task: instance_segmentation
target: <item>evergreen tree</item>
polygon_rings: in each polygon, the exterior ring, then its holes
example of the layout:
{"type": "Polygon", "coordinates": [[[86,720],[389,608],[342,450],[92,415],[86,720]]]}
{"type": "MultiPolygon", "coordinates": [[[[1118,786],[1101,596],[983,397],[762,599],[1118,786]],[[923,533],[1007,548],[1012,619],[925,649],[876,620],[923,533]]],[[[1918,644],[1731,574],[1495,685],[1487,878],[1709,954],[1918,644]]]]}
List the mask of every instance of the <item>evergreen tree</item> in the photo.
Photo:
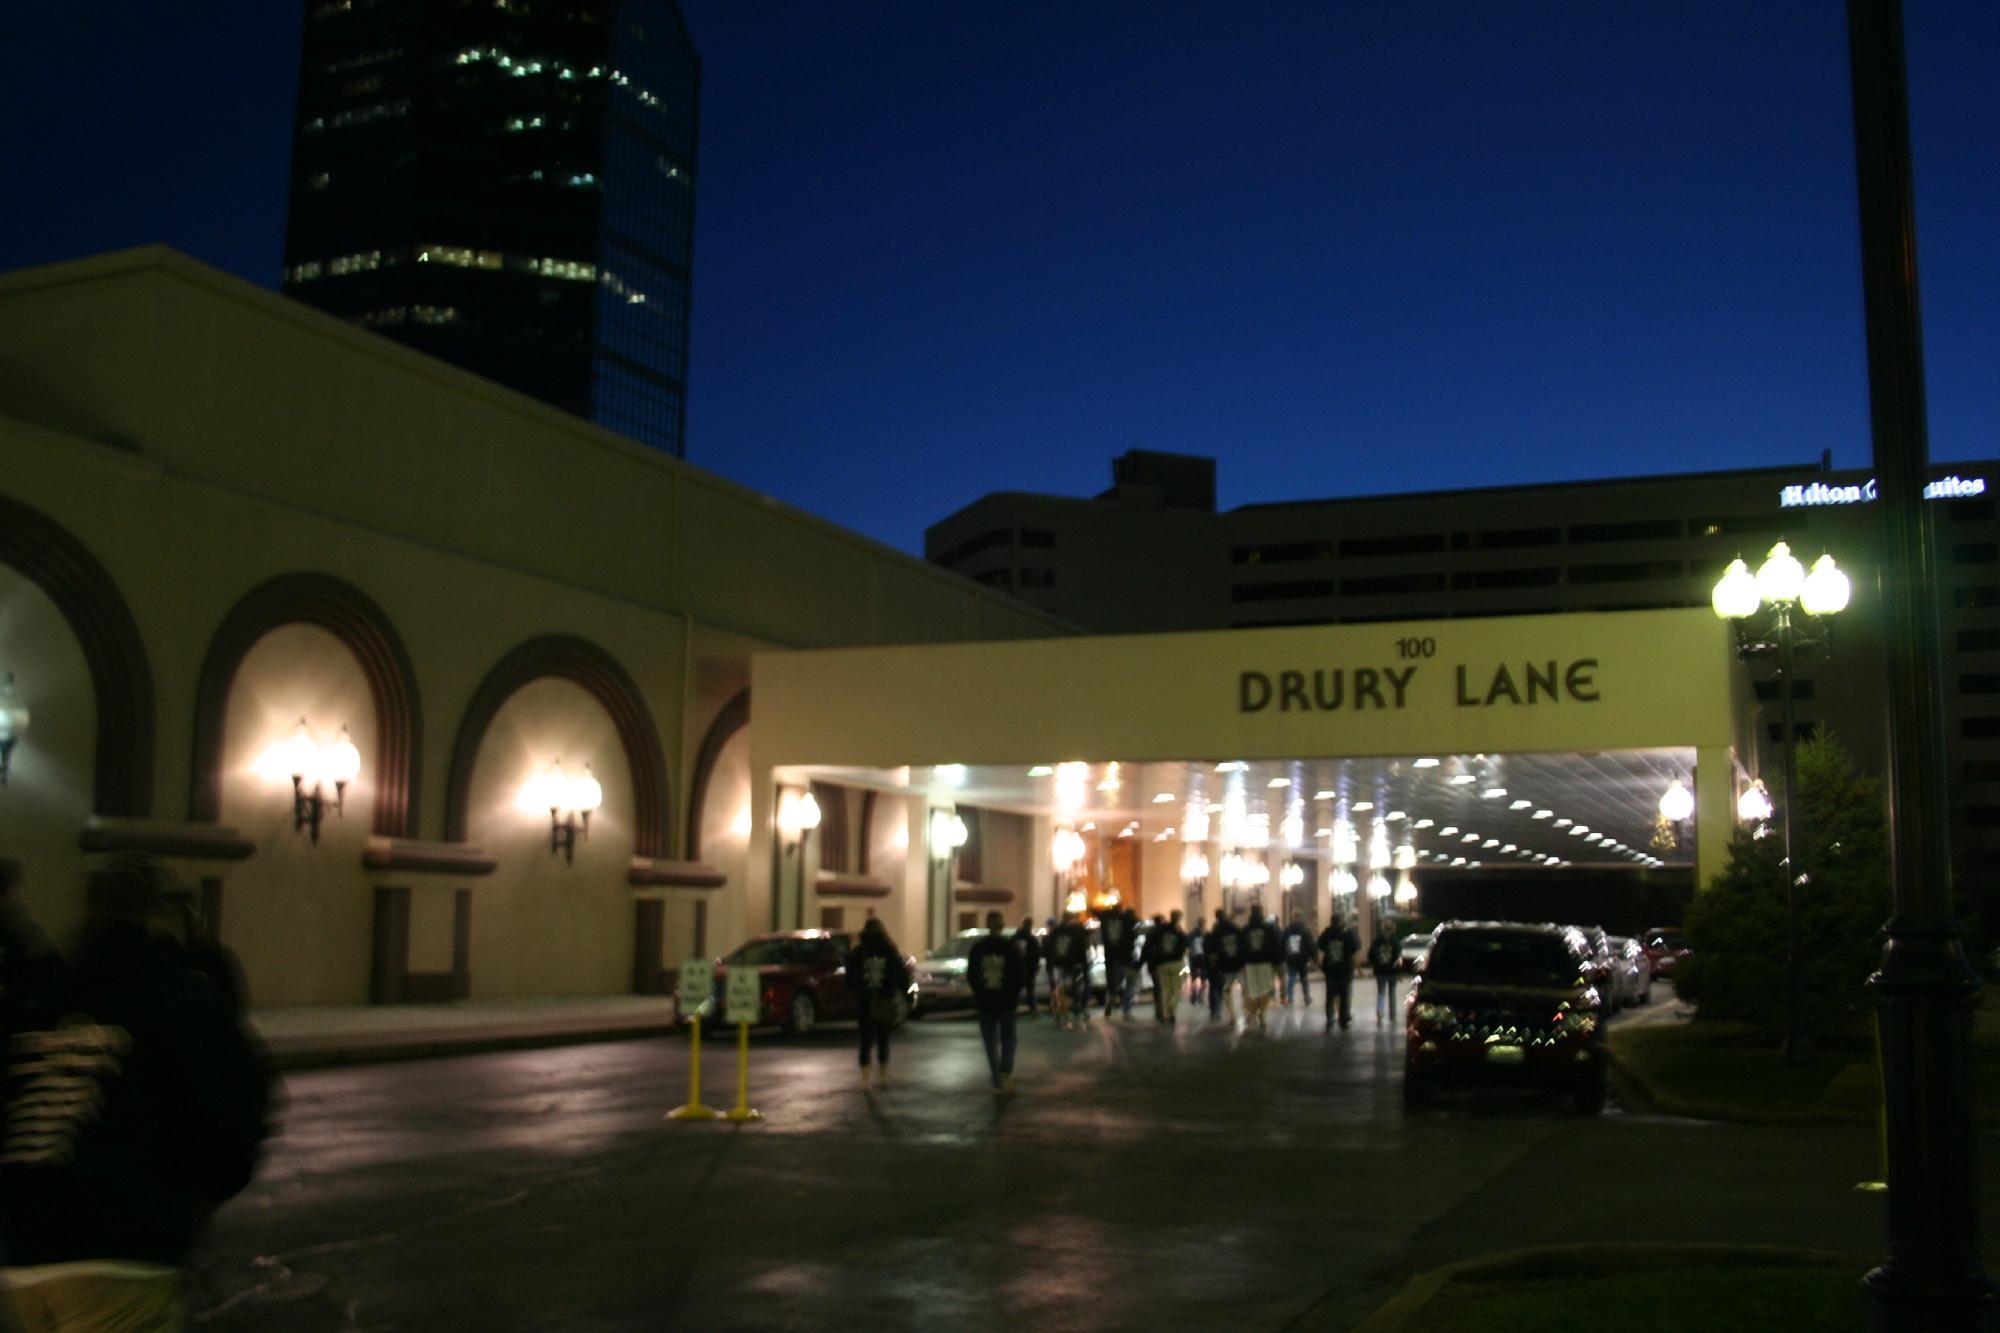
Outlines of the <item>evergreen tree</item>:
{"type": "MultiPolygon", "coordinates": [[[[1797,886],[1803,1026],[1807,1034],[1845,1024],[1870,1006],[1863,984],[1880,963],[1882,927],[1889,913],[1889,862],[1884,802],[1880,781],[1859,771],[1851,755],[1829,734],[1801,742],[1795,758],[1799,791],[1793,834],[1796,861],[1807,878],[1797,886]]],[[[1709,887],[1698,890],[1685,922],[1692,953],[1678,965],[1675,985],[1680,996],[1697,1004],[1699,1019],[1745,1021],[1774,1034],[1785,1027],[1787,914],[1784,887],[1782,819],[1784,792],[1772,791],[1778,812],[1767,826],[1737,829],[1725,868],[1709,887]]]]}

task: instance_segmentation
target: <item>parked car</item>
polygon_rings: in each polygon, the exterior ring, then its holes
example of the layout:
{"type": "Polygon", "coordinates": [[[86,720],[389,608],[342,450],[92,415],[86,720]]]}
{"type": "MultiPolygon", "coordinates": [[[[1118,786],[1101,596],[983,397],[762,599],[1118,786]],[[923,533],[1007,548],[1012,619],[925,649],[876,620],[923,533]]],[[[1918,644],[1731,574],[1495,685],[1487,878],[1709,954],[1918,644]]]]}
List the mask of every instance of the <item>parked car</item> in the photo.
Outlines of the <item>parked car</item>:
{"type": "Polygon", "coordinates": [[[1606,1098],[1606,1021],[1610,1009],[1591,976],[1592,962],[1582,933],[1558,926],[1454,922],[1439,927],[1424,971],[1413,985],[1406,1006],[1405,1101],[1414,1105],[1447,1084],[1530,1083],[1566,1092],[1584,1115],[1601,1112],[1606,1098]]]}
{"type": "MultiPolygon", "coordinates": [[[[727,968],[754,965],[760,974],[760,1006],[756,1026],[780,1026],[793,1035],[806,1035],[822,1022],[855,1020],[858,1016],[855,996],[848,985],[843,966],[854,939],[846,933],[809,930],[762,934],[751,938],[731,953],[716,960],[713,1002],[704,1021],[710,1025],[721,1025],[726,1008],[727,968]]],[[[905,1001],[906,1010],[916,1002],[916,959],[904,959],[911,978],[905,1001]]],[[[676,1018],[683,1019],[676,1001],[676,1018]]]]}
{"type": "Polygon", "coordinates": [[[1434,940],[1434,932],[1409,935],[1402,940],[1399,948],[1398,971],[1408,974],[1420,973],[1434,940]]]}
{"type": "Polygon", "coordinates": [[[1640,938],[1652,963],[1654,976],[1671,980],[1678,962],[1690,954],[1684,931],[1678,928],[1654,927],[1645,931],[1640,938]]]}
{"type": "Polygon", "coordinates": [[[1613,973],[1617,1007],[1633,1004],[1650,1005],[1653,974],[1652,962],[1642,944],[1635,938],[1611,936],[1607,938],[1614,964],[1613,973]]]}
{"type": "Polygon", "coordinates": [[[1592,983],[1604,991],[1610,1010],[1618,1007],[1617,991],[1613,976],[1615,969],[1607,934],[1601,926],[1573,926],[1565,928],[1577,934],[1584,952],[1587,974],[1592,983]]]}
{"type": "Polygon", "coordinates": [[[915,973],[917,989],[912,1015],[921,1016],[949,1009],[971,1007],[973,1003],[972,991],[967,979],[967,963],[972,944],[990,932],[984,929],[969,929],[960,932],[924,955],[917,965],[915,973]]]}

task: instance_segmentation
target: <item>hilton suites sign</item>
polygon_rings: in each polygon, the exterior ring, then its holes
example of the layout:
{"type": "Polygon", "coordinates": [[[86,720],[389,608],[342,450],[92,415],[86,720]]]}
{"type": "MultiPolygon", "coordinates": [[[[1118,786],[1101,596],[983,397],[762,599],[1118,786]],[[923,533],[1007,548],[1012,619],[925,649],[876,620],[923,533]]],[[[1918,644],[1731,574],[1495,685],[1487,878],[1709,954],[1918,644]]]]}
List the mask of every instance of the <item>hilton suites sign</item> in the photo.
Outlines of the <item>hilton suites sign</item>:
{"type": "Polygon", "coordinates": [[[1396,662],[1377,665],[1340,665],[1240,671],[1236,682],[1239,713],[1281,712],[1402,711],[1416,698],[1435,705],[1442,689],[1445,705],[1462,709],[1521,708],[1549,705],[1586,705],[1601,701],[1596,678],[1600,662],[1595,656],[1445,664],[1436,662],[1437,640],[1423,635],[1394,641],[1396,662]]]}

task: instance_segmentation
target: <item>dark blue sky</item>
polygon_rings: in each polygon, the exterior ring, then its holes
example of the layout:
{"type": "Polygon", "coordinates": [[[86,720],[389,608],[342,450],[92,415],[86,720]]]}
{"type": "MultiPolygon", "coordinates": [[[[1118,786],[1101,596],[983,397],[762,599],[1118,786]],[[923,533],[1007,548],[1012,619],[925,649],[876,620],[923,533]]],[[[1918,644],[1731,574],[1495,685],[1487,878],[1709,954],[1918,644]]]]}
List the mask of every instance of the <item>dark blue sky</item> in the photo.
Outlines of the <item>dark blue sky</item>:
{"type": "MultiPolygon", "coordinates": [[[[685,0],[705,68],[688,456],[695,462],[908,550],[932,520],[996,488],[1088,495],[1108,484],[1110,457],[1134,446],[1218,456],[1223,503],[1812,461],[1864,467],[1869,460],[1844,24],[1834,0],[1206,3],[685,0]]],[[[268,286],[279,269],[299,13],[289,0],[183,5],[14,0],[0,63],[0,270],[158,240],[268,286]]],[[[2000,455],[2000,96],[2000,5],[1986,0],[1907,0],[1933,456],[1952,460],[2000,455]]]]}

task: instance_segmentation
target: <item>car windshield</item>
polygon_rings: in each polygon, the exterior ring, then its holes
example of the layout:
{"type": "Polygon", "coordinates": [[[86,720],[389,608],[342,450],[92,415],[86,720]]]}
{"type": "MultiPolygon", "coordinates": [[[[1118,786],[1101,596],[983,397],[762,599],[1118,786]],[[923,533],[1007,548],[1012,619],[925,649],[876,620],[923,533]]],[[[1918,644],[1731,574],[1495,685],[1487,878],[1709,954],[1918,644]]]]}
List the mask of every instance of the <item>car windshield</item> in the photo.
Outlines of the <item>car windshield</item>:
{"type": "Polygon", "coordinates": [[[928,952],[927,958],[939,960],[967,958],[971,949],[981,936],[977,935],[961,935],[948,940],[937,948],[928,952]]]}
{"type": "Polygon", "coordinates": [[[1456,931],[1441,936],[1432,947],[1425,975],[1427,981],[1479,985],[1506,985],[1545,988],[1569,987],[1577,981],[1578,971],[1575,958],[1560,939],[1552,935],[1503,932],[1456,931]]]}
{"type": "Polygon", "coordinates": [[[725,966],[774,966],[801,965],[813,963],[829,943],[834,945],[837,951],[844,951],[845,941],[836,937],[824,938],[798,939],[783,938],[754,940],[745,943],[723,960],[725,966]]]}

